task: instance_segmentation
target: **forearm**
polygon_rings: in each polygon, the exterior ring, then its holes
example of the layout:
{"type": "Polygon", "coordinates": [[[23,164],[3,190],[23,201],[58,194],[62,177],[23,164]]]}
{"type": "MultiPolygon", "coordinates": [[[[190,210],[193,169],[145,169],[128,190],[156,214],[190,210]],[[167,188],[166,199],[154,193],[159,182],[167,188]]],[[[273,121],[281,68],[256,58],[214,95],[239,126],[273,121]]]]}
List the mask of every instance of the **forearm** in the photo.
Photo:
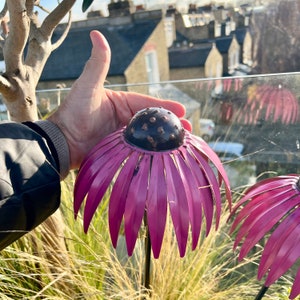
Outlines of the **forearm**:
{"type": "Polygon", "coordinates": [[[29,123],[26,125],[15,123],[2,123],[0,126],[0,250],[40,224],[58,208],[60,203],[60,180],[67,175],[69,166],[68,151],[64,137],[50,125],[50,129],[47,123],[40,124],[29,123]]]}

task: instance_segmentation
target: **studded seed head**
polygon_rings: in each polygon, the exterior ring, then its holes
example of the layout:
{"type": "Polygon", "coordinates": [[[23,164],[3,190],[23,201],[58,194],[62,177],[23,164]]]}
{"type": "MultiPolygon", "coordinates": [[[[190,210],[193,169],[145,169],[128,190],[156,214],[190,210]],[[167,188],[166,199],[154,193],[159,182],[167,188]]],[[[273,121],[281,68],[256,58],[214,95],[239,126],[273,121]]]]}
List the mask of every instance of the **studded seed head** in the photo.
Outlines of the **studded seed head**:
{"type": "Polygon", "coordinates": [[[149,108],[139,111],[131,120],[124,132],[125,140],[129,143],[140,148],[151,151],[158,151],[171,150],[177,148],[182,145],[185,133],[183,126],[177,116],[170,111],[163,108],[156,108],[149,108]]]}

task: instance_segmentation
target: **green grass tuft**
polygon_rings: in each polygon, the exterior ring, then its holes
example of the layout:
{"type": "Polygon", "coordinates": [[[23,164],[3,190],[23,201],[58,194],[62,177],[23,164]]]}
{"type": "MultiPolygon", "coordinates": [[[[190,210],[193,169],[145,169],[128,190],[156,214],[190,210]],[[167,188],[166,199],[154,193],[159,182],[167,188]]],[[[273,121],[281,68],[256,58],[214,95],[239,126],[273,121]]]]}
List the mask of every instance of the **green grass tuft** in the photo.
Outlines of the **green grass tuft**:
{"type": "MultiPolygon", "coordinates": [[[[112,248],[107,221],[107,199],[102,203],[93,219],[88,233],[84,235],[81,214],[75,222],[73,214],[73,201],[72,194],[74,177],[70,176],[62,185],[62,209],[64,236],[57,236],[52,232],[45,235],[42,230],[35,230],[2,251],[0,263],[0,299],[49,299],[53,300],[62,299],[67,300],[86,299],[90,300],[111,299],[129,299],[194,300],[212,300],[237,299],[241,300],[254,299],[262,284],[256,280],[257,265],[260,252],[259,245],[257,253],[237,264],[237,254],[232,250],[233,240],[228,236],[229,228],[227,223],[228,211],[224,212],[218,231],[212,230],[207,238],[202,237],[202,243],[192,252],[189,244],[186,256],[180,259],[172,224],[168,221],[162,251],[159,259],[152,259],[151,286],[151,295],[144,291],[141,283],[143,278],[144,262],[144,247],[142,234],[136,245],[134,255],[130,258],[126,256],[124,238],[120,236],[117,250],[112,248]],[[66,248],[52,245],[58,240],[65,242],[66,248]]],[[[291,282],[290,278],[284,278],[271,287],[264,299],[287,299],[291,282]]]]}

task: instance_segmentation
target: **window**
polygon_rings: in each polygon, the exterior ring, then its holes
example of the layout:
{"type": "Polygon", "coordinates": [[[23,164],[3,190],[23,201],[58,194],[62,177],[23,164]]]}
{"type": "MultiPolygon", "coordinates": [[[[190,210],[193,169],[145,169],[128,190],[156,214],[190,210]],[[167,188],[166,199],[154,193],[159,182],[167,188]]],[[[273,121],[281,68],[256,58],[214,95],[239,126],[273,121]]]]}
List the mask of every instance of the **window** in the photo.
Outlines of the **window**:
{"type": "Polygon", "coordinates": [[[233,73],[236,67],[237,68],[239,64],[239,49],[238,49],[234,51],[231,51],[230,53],[228,65],[228,69],[229,73],[233,73]]]}
{"type": "Polygon", "coordinates": [[[157,54],[155,50],[151,50],[151,51],[146,52],[145,56],[147,73],[148,78],[148,82],[154,84],[152,83],[157,83],[160,81],[159,68],[158,63],[157,54]]]}

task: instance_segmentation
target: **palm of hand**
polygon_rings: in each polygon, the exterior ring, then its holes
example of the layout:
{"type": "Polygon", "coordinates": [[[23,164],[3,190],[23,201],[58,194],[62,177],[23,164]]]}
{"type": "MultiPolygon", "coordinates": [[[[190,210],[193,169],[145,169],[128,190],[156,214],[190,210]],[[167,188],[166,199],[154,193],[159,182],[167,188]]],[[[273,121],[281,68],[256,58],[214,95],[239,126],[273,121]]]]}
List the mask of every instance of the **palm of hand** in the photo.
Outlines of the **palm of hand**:
{"type": "MultiPolygon", "coordinates": [[[[104,84],[109,68],[111,54],[109,46],[103,35],[96,31],[91,31],[91,38],[93,47],[90,59],[87,62],[82,74],[73,85],[71,90],[67,97],[59,108],[49,119],[58,125],[64,134],[68,143],[70,152],[70,163],[71,169],[78,168],[84,158],[88,153],[99,141],[112,132],[127,124],[132,116],[139,110],[147,107],[156,106],[160,106],[172,111],[181,119],[185,113],[185,108],[177,102],[159,99],[145,95],[128,92],[118,92],[110,90],[104,88],[104,84]]],[[[190,130],[190,125],[184,121],[184,126],[190,130]]]]}

